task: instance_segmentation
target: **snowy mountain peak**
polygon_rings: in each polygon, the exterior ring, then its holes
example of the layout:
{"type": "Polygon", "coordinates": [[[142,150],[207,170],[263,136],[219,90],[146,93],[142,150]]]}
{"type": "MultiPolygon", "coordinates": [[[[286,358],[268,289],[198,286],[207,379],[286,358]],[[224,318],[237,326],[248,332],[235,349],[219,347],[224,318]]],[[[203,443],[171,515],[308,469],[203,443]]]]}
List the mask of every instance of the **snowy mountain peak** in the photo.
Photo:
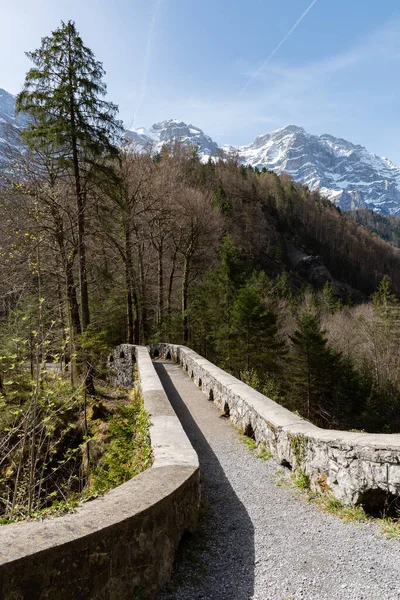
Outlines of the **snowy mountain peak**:
{"type": "Polygon", "coordinates": [[[260,147],[272,140],[281,139],[288,137],[302,135],[307,135],[303,128],[292,125],[289,125],[282,128],[277,129],[271,132],[267,133],[261,135],[256,137],[254,141],[248,146],[241,147],[243,148],[254,147],[260,147]]]}
{"type": "Polygon", "coordinates": [[[302,128],[291,125],[256,138],[251,144],[239,148],[239,156],[242,162],[258,168],[266,168],[278,173],[287,172],[295,180],[307,185],[312,190],[319,189],[322,194],[326,196],[343,209],[351,209],[365,207],[384,213],[400,215],[400,168],[387,159],[368,152],[363,146],[329,134],[319,136],[308,133],[302,128]]]}
{"type": "Polygon", "coordinates": [[[150,148],[154,152],[160,152],[163,146],[176,140],[180,141],[187,146],[193,146],[198,148],[199,154],[202,159],[206,161],[210,156],[215,157],[219,154],[219,148],[217,144],[199,128],[191,124],[187,124],[182,121],[172,119],[153,124],[150,129],[140,128],[136,129],[132,129],[126,134],[135,148],[150,148]]]}
{"type": "Polygon", "coordinates": [[[294,125],[288,125],[284,127],[276,129],[270,134],[277,136],[277,135],[298,134],[306,134],[305,128],[294,125]]]}

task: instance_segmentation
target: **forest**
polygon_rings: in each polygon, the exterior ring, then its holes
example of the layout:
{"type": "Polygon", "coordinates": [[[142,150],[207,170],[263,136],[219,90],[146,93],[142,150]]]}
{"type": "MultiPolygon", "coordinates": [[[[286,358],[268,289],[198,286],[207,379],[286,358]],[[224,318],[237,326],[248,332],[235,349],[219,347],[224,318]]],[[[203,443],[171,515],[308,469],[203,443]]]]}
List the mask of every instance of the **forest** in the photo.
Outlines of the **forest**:
{"type": "MultiPolygon", "coordinates": [[[[137,439],[146,437],[143,427],[145,418],[138,405],[118,411],[107,383],[107,359],[113,347],[122,342],[141,344],[163,341],[188,345],[210,360],[301,416],[324,428],[400,433],[400,249],[369,226],[366,218],[348,217],[316,192],[312,192],[289,177],[240,165],[233,156],[202,163],[195,149],[172,141],[159,154],[136,152],[127,141],[114,104],[105,101],[104,70],[69,21],[43,40],[40,49],[28,54],[33,63],[16,107],[31,118],[21,135],[27,150],[16,158],[11,151],[0,185],[0,512],[11,519],[60,502],[100,480],[96,493],[105,487],[104,479],[122,482],[127,473],[115,478],[111,471],[122,460],[115,445],[112,457],[102,461],[100,476],[94,440],[107,436],[101,422],[104,418],[126,442],[126,409],[138,415],[137,439]],[[298,268],[313,256],[311,269],[298,268]]],[[[148,464],[149,456],[143,450],[138,470],[148,464]]]]}
{"type": "Polygon", "coordinates": [[[349,219],[358,224],[362,225],[372,232],[386,241],[390,242],[397,247],[400,247],[400,221],[399,217],[381,214],[368,209],[357,209],[353,211],[346,211],[345,214],[349,219]]]}

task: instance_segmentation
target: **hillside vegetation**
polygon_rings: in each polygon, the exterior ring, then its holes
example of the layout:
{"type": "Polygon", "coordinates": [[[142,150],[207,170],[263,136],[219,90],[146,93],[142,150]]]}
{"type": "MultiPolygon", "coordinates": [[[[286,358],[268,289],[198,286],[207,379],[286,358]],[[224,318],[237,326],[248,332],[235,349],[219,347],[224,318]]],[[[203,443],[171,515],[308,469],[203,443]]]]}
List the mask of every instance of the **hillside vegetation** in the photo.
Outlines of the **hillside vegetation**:
{"type": "Polygon", "coordinates": [[[352,211],[346,211],[345,214],[348,219],[359,225],[361,225],[384,240],[390,242],[398,248],[400,247],[400,218],[389,215],[383,215],[368,209],[359,209],[352,211]]]}
{"type": "Polygon", "coordinates": [[[86,199],[85,236],[91,325],[84,334],[72,329],[80,308],[78,300],[77,245],[74,224],[74,193],[67,181],[58,182],[51,188],[40,176],[3,189],[2,267],[3,327],[14,326],[16,334],[40,317],[50,331],[46,353],[66,364],[72,364],[81,343],[94,358],[100,343],[111,346],[123,341],[142,343],[165,339],[188,344],[236,375],[319,424],[328,427],[363,428],[376,431],[397,431],[399,427],[398,408],[398,309],[396,294],[400,288],[400,251],[344,217],[332,204],[285,176],[255,171],[232,162],[201,164],[194,151],[176,145],[155,156],[132,153],[128,147],[122,149],[118,160],[106,167],[114,170],[113,180],[91,182],[86,199]],[[319,257],[309,270],[299,268],[311,255],[319,257]],[[32,257],[39,257],[40,263],[32,268],[32,257]],[[374,303],[367,298],[374,293],[374,303]]]}

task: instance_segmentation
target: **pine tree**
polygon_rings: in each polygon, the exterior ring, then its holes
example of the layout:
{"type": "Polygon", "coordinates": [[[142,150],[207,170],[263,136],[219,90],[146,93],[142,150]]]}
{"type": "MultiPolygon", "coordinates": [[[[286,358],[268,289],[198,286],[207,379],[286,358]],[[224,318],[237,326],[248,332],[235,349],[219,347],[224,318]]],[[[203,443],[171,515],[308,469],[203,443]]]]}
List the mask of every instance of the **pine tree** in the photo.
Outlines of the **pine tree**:
{"type": "Polygon", "coordinates": [[[286,270],[283,270],[281,274],[276,278],[275,291],[279,297],[288,300],[289,302],[293,302],[293,294],[290,283],[288,273],[286,270]]]}
{"type": "Polygon", "coordinates": [[[230,370],[232,366],[232,350],[230,316],[238,291],[243,284],[245,278],[246,268],[242,257],[236,247],[231,236],[227,234],[223,239],[219,252],[219,264],[209,271],[205,279],[194,295],[196,322],[195,331],[202,334],[204,338],[198,345],[199,350],[204,353],[212,360],[218,361],[226,369],[230,370]]]}
{"type": "Polygon", "coordinates": [[[317,303],[319,307],[322,312],[333,313],[337,306],[337,302],[334,297],[332,285],[330,281],[326,281],[325,285],[318,295],[317,303]]]}
{"type": "Polygon", "coordinates": [[[283,346],[278,337],[278,321],[276,312],[268,305],[267,298],[271,288],[270,283],[263,272],[255,272],[246,283],[238,292],[237,297],[232,309],[230,323],[232,332],[234,364],[239,374],[245,370],[254,369],[262,381],[265,375],[276,373],[279,368],[279,360],[282,355],[283,346]]]}
{"type": "Polygon", "coordinates": [[[228,217],[231,215],[232,209],[231,205],[224,189],[220,181],[216,187],[214,193],[216,206],[224,216],[228,217]]]}
{"type": "Polygon", "coordinates": [[[329,347],[324,332],[320,327],[317,319],[312,313],[306,313],[299,318],[297,331],[291,336],[292,347],[287,375],[288,385],[288,407],[297,410],[308,419],[321,426],[336,427],[347,425],[348,418],[362,402],[364,391],[362,384],[350,361],[344,359],[340,353],[335,351],[329,347]]]}
{"type": "MultiPolygon", "coordinates": [[[[87,201],[87,185],[89,180],[94,178],[104,166],[108,158],[115,158],[118,154],[117,143],[121,130],[121,125],[116,119],[117,107],[103,99],[106,94],[106,86],[102,80],[105,73],[101,63],[96,60],[92,51],[85,46],[73,22],[64,23],[49,36],[42,39],[41,47],[35,51],[26,53],[35,66],[27,73],[23,90],[17,97],[17,111],[22,111],[31,117],[30,124],[22,134],[29,147],[34,151],[49,145],[57,150],[60,163],[71,176],[75,188],[82,332],[86,331],[90,323],[89,300],[86,270],[86,260],[85,217],[87,201]]],[[[92,387],[89,376],[86,387],[92,387]]]]}
{"type": "Polygon", "coordinates": [[[375,311],[383,321],[385,325],[388,329],[392,329],[393,327],[399,319],[399,308],[400,310],[399,302],[396,296],[392,291],[390,278],[385,275],[382,279],[377,290],[373,295],[373,305],[375,311]]]}

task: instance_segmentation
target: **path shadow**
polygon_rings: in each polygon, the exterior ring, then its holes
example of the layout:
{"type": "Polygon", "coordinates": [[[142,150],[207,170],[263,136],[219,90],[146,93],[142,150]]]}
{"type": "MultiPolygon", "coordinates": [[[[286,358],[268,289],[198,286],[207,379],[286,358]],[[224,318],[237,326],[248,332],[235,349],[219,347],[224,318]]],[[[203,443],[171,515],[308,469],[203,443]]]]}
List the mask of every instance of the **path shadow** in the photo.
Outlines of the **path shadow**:
{"type": "MultiPolygon", "coordinates": [[[[184,552],[179,552],[171,583],[168,587],[172,591],[168,594],[164,590],[159,596],[160,600],[171,598],[177,599],[196,598],[207,600],[248,600],[254,596],[254,562],[255,558],[254,535],[254,528],[246,509],[235,493],[218,459],[188,409],[165,368],[166,361],[155,361],[154,365],[171,403],[199,457],[202,480],[202,500],[206,510],[200,518],[199,534],[195,534],[192,540],[184,542],[184,552]],[[189,573],[197,570],[197,576],[194,582],[189,573]],[[189,568],[195,564],[196,569],[189,568]],[[201,536],[200,544],[197,536],[201,536]]],[[[203,402],[207,402],[206,395],[203,402]]]]}

